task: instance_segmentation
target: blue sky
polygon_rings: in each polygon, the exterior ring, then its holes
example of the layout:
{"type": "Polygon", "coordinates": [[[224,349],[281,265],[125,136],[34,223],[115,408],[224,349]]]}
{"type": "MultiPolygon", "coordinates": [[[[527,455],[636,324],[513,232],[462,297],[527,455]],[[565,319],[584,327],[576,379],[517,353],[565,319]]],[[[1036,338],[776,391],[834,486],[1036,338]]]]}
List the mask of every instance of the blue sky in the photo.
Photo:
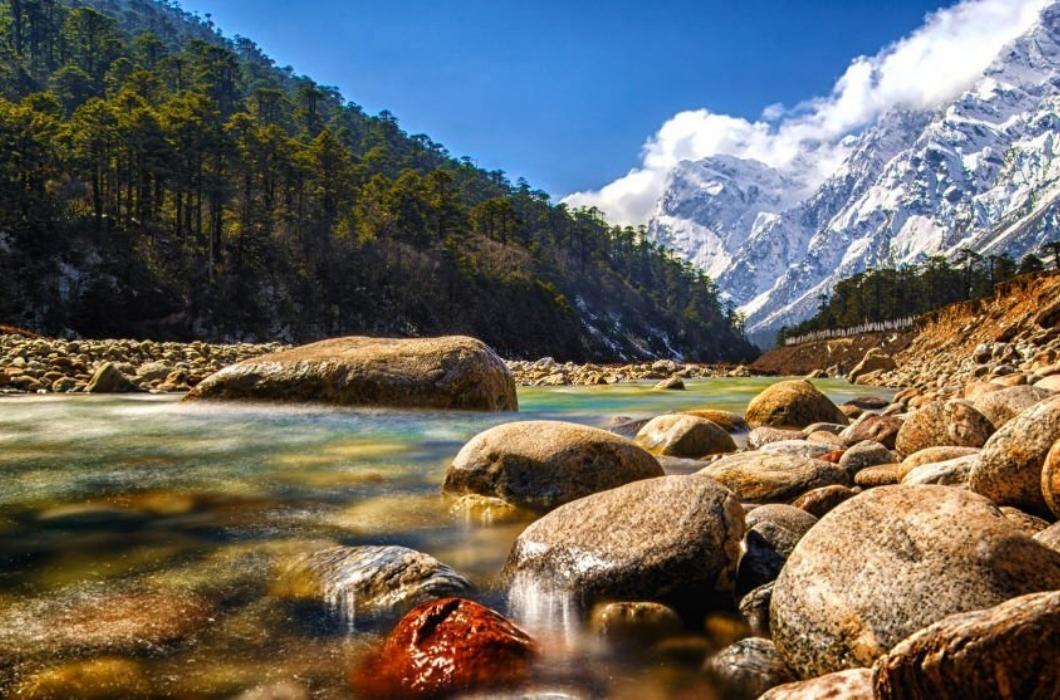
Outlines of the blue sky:
{"type": "Polygon", "coordinates": [[[674,113],[698,108],[754,120],[771,103],[793,104],[828,92],[856,55],[871,55],[920,26],[928,12],[954,3],[937,0],[715,0],[652,2],[461,0],[354,1],[328,0],[182,0],[185,9],[211,15],[226,35],[241,34],[254,40],[281,65],[289,65],[323,83],[338,86],[346,97],[373,113],[389,108],[408,132],[426,133],[458,155],[470,155],[482,167],[502,169],[556,195],[600,186],[637,166],[642,144],[674,113]]]}

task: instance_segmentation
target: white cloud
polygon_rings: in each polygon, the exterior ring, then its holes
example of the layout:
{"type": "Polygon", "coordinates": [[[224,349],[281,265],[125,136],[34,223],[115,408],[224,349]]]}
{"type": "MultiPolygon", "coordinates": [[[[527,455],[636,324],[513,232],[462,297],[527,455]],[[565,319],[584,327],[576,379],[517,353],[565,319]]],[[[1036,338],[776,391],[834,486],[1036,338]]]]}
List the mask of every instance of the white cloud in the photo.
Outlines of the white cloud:
{"type": "Polygon", "coordinates": [[[928,15],[920,28],[871,57],[856,57],[836,83],[830,95],[809,100],[790,110],[779,104],[768,105],[757,122],[712,112],[706,109],[683,111],[671,117],[642,147],[641,166],[598,190],[573,193],[563,200],[571,206],[597,206],[615,223],[645,224],[665,186],[666,173],[678,162],[722,154],[756,159],[778,168],[790,166],[796,159],[812,151],[816,182],[829,175],[843,155],[842,137],[861,128],[892,107],[930,108],[957,96],[974,82],[1005,44],[1027,31],[1050,0],[965,0],[954,6],[928,15]]]}

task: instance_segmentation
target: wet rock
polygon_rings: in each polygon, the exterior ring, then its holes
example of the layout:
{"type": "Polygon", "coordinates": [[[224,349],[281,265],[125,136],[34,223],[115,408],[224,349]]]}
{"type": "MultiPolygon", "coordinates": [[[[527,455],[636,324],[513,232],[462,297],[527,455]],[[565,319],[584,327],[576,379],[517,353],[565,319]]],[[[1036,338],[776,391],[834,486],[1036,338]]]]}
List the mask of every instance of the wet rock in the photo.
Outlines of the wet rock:
{"type": "Polygon", "coordinates": [[[828,453],[834,450],[834,446],[829,444],[823,444],[810,442],[806,440],[786,440],[784,441],[772,442],[761,447],[759,451],[774,454],[790,455],[809,458],[819,458],[828,453]]]}
{"type": "Polygon", "coordinates": [[[360,337],[335,338],[246,360],[217,372],[196,386],[186,399],[236,399],[296,402],[320,402],[345,405],[371,405],[497,411],[518,410],[514,379],[503,361],[481,341],[461,336],[438,338],[388,339],[360,337]]]}
{"type": "Polygon", "coordinates": [[[659,390],[685,390],[685,385],[683,380],[678,376],[670,376],[670,377],[661,381],[654,386],[654,389],[659,390]]]}
{"type": "Polygon", "coordinates": [[[698,473],[712,478],[731,490],[744,502],[761,503],[787,503],[812,489],[833,484],[849,484],[848,473],[837,465],[809,458],[758,451],[737,454],[726,457],[706,467],[698,473]]]}
{"type": "Polygon", "coordinates": [[[1030,386],[1015,386],[982,395],[973,401],[973,406],[993,424],[994,428],[998,429],[1024,411],[1054,393],[1047,390],[1030,386]]]}
{"type": "Polygon", "coordinates": [[[649,418],[631,418],[623,416],[619,416],[609,421],[605,427],[608,431],[629,439],[633,439],[636,435],[651,419],[649,418]]]}
{"type": "Polygon", "coordinates": [[[872,681],[872,670],[865,668],[855,668],[778,686],[763,694],[758,700],[874,700],[872,681]]]}
{"type": "MultiPolygon", "coordinates": [[[[905,476],[900,478],[900,483],[907,485],[921,485],[932,484],[963,487],[967,484],[970,474],[979,458],[974,454],[969,456],[961,457],[941,462],[923,464],[905,473],[905,476]]],[[[898,472],[900,475],[903,467],[899,465],[898,472]]]]}
{"type": "Polygon", "coordinates": [[[818,518],[823,516],[841,503],[857,494],[854,490],[844,485],[835,484],[812,489],[801,495],[791,505],[801,509],[818,518]]]}
{"type": "Polygon", "coordinates": [[[654,600],[668,603],[680,609],[685,605],[702,605],[716,592],[731,592],[744,528],[744,513],[737,497],[714,481],[695,476],[669,476],[635,482],[563,505],[530,525],[516,540],[504,569],[505,576],[519,585],[539,584],[578,595],[586,605],[601,600],[654,600]]]}
{"type": "Polygon", "coordinates": [[[429,555],[402,546],[342,546],[338,545],[297,556],[282,565],[272,591],[274,596],[285,599],[319,601],[346,624],[352,625],[356,615],[375,615],[401,611],[429,599],[467,593],[471,588],[470,581],[429,555]]]}
{"type": "Polygon", "coordinates": [[[745,413],[746,420],[753,429],[762,426],[801,429],[815,422],[847,423],[847,418],[830,400],[809,382],[804,380],[789,380],[774,384],[763,391],[750,402],[745,413]]]}
{"type": "Polygon", "coordinates": [[[787,666],[770,640],[759,637],[751,637],[736,642],[710,657],[704,665],[704,671],[720,685],[727,698],[756,698],[769,689],[795,680],[795,676],[787,666]]]}
{"type": "Polygon", "coordinates": [[[306,687],[294,681],[287,680],[258,686],[243,692],[233,698],[233,700],[311,700],[311,694],[306,687]]]}
{"type": "Polygon", "coordinates": [[[113,363],[108,362],[100,366],[95,372],[85,389],[86,393],[134,393],[142,390],[118,370],[113,363]]]}
{"type": "Polygon", "coordinates": [[[78,698],[82,700],[119,700],[152,697],[151,686],[140,664],[133,660],[120,658],[99,658],[87,660],[71,661],[36,672],[17,685],[11,696],[22,700],[56,700],[62,698],[78,698]]]}
{"type": "Polygon", "coordinates": [[[682,625],[680,618],[674,610],[656,602],[642,601],[640,602],[617,602],[598,605],[593,609],[589,625],[595,633],[613,639],[647,645],[682,632],[682,625]]]}
{"type": "Polygon", "coordinates": [[[890,450],[880,443],[871,440],[867,440],[855,444],[845,451],[838,465],[846,470],[849,475],[853,476],[863,469],[870,467],[894,462],[894,456],[890,450]]]}
{"type": "Polygon", "coordinates": [[[736,445],[731,436],[723,429],[710,421],[690,415],[680,414],[670,414],[657,417],[648,422],[636,436],[635,442],[642,447],[656,454],[677,457],[696,458],[708,455],[736,451],[736,445]]]}
{"type": "Polygon", "coordinates": [[[1058,438],[1046,456],[1042,468],[1041,484],[1043,497],[1053,516],[1060,517],[1060,438],[1058,438]]]}
{"type": "Polygon", "coordinates": [[[779,429],[768,427],[759,427],[751,431],[748,437],[748,446],[754,449],[759,449],[764,446],[776,442],[794,440],[801,440],[803,436],[802,432],[798,430],[791,430],[779,429]]]}
{"type": "Polygon", "coordinates": [[[917,632],[899,644],[877,662],[874,671],[874,687],[879,700],[964,700],[968,698],[1054,698],[1060,696],[1060,666],[1056,662],[1057,651],[1060,647],[1060,591],[1023,595],[993,607],[953,615],[917,632]]]}
{"type": "Polygon", "coordinates": [[[501,615],[475,602],[459,598],[443,598],[424,603],[410,611],[388,635],[377,653],[371,655],[353,675],[354,688],[363,696],[373,698],[425,698],[451,695],[461,692],[518,685],[528,677],[530,666],[538,655],[536,645],[529,636],[501,615]]]}
{"type": "Polygon", "coordinates": [[[770,637],[769,618],[769,611],[774,581],[770,581],[750,591],[740,599],[738,606],[739,612],[748,625],[753,636],[770,637]]]}
{"type": "Polygon", "coordinates": [[[731,434],[747,433],[751,430],[744,419],[742,415],[729,411],[709,409],[698,409],[684,412],[684,413],[708,420],[716,424],[727,432],[731,434]]]}
{"type": "Polygon", "coordinates": [[[850,446],[866,441],[872,441],[883,445],[889,449],[894,449],[897,436],[903,424],[903,419],[893,416],[887,416],[867,414],[859,418],[848,428],[841,433],[840,437],[845,445],[850,446]]]}
{"type": "Polygon", "coordinates": [[[920,450],[904,458],[899,466],[899,478],[903,479],[912,470],[922,465],[944,462],[959,458],[977,455],[981,448],[967,447],[942,446],[938,447],[931,447],[920,450]]]}
{"type": "Polygon", "coordinates": [[[895,448],[903,458],[928,447],[945,446],[982,447],[994,431],[993,426],[988,419],[964,401],[931,402],[922,407],[904,421],[895,441],[895,448]]]}
{"type": "Polygon", "coordinates": [[[443,488],[449,494],[472,493],[499,498],[518,507],[540,511],[546,511],[578,498],[640,479],[661,476],[664,472],[655,458],[629,440],[604,430],[575,424],[555,421],[527,421],[502,424],[478,434],[461,449],[447,470],[443,488]]]}
{"type": "Polygon", "coordinates": [[[209,625],[217,611],[217,602],[201,595],[176,592],[132,591],[101,592],[89,591],[63,598],[35,599],[0,611],[0,658],[7,649],[24,653],[43,652],[52,653],[125,653],[153,651],[186,638],[209,625]]]}
{"type": "Polygon", "coordinates": [[[1060,587],[1060,553],[1051,551],[1016,529],[988,500],[964,490],[940,486],[888,486],[869,490],[835,508],[801,539],[775,582],[771,608],[771,629],[775,643],[788,664],[803,678],[870,664],[911,633],[954,613],[992,606],[1018,595],[1060,587]]]}
{"type": "Polygon", "coordinates": [[[1049,512],[1042,491],[1042,470],[1047,454],[1060,435],[1060,396],[1054,396],[1040,402],[1010,421],[993,435],[985,445],[969,477],[968,485],[971,490],[985,496],[1000,505],[1011,505],[1032,513],[1041,514],[1049,512]]]}
{"type": "Polygon", "coordinates": [[[486,525],[494,525],[533,520],[536,516],[535,512],[520,508],[499,498],[483,496],[476,494],[464,494],[453,500],[449,508],[450,514],[470,523],[486,525]]]}

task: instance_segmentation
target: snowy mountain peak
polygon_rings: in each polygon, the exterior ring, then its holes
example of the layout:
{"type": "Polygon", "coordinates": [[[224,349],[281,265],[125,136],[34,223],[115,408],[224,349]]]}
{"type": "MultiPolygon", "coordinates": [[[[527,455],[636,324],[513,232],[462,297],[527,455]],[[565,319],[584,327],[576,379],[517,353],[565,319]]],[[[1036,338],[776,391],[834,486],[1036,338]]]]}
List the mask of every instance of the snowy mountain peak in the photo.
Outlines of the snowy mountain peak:
{"type": "Polygon", "coordinates": [[[813,187],[792,172],[812,172],[814,163],[801,163],[784,173],[756,161],[721,155],[674,167],[649,227],[649,235],[704,268],[747,315],[751,333],[771,335],[775,330],[813,314],[821,293],[828,293],[837,281],[871,267],[918,262],[934,254],[953,256],[961,247],[1020,256],[1056,236],[1054,212],[1060,205],[1060,1],[1049,6],[1033,29],[1005,47],[972,86],[957,98],[930,111],[892,109],[872,125],[839,145],[847,155],[825,181],[813,187]]]}

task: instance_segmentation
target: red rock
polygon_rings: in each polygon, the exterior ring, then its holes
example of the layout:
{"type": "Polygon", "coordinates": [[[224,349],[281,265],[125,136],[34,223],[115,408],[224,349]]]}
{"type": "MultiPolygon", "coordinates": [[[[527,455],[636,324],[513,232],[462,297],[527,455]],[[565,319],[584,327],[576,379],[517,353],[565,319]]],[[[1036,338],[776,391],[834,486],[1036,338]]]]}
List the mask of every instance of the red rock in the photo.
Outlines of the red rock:
{"type": "Polygon", "coordinates": [[[365,696],[373,698],[419,698],[446,695],[469,690],[518,684],[527,678],[530,666],[537,655],[537,647],[530,637],[503,616],[475,602],[460,598],[443,598],[424,603],[411,610],[390,633],[378,651],[371,655],[355,673],[352,680],[355,689],[365,696]]]}
{"type": "Polygon", "coordinates": [[[836,464],[838,464],[845,453],[845,450],[839,449],[841,450],[834,450],[816,458],[821,460],[836,464]]]}

